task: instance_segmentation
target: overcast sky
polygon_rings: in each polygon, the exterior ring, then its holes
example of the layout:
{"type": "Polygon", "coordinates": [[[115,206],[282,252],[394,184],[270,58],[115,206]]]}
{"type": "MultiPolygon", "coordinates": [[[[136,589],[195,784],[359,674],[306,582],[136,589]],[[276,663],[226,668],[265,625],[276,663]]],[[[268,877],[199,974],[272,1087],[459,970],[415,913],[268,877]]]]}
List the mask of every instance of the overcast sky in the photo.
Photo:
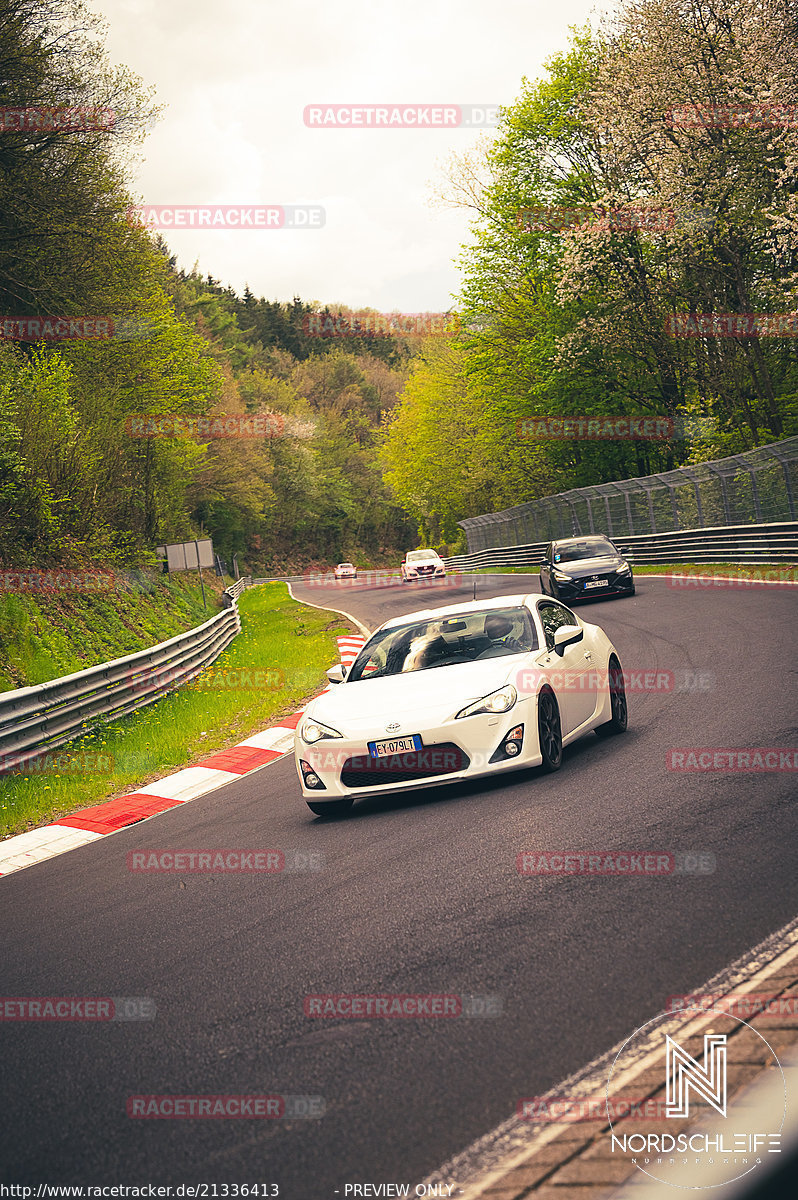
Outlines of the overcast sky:
{"type": "Polygon", "coordinates": [[[89,0],[109,23],[107,46],[111,61],[125,64],[155,89],[166,113],[147,139],[133,189],[147,205],[316,205],[325,209],[324,228],[297,230],[214,229],[163,233],[182,267],[199,269],[241,292],[247,283],[255,294],[285,301],[292,298],[408,312],[448,310],[460,286],[456,260],[468,234],[468,218],[462,211],[435,207],[429,203],[448,154],[473,146],[479,135],[470,128],[310,128],[303,121],[306,105],[373,104],[507,105],[517,97],[523,76],[537,78],[545,58],[567,45],[569,26],[584,24],[607,6],[609,0],[407,0],[307,2],[303,0],[89,0]]]}

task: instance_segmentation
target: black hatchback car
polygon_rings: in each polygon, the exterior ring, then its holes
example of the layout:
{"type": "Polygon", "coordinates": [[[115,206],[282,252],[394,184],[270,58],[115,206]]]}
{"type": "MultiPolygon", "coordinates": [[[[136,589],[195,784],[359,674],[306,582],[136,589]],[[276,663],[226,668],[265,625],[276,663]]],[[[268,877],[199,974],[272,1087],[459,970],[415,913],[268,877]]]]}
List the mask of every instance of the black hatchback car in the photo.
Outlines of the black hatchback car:
{"type": "Polygon", "coordinates": [[[541,590],[559,600],[569,602],[606,596],[634,595],[635,587],[631,567],[611,541],[605,536],[586,536],[554,541],[548,545],[540,572],[541,590]]]}

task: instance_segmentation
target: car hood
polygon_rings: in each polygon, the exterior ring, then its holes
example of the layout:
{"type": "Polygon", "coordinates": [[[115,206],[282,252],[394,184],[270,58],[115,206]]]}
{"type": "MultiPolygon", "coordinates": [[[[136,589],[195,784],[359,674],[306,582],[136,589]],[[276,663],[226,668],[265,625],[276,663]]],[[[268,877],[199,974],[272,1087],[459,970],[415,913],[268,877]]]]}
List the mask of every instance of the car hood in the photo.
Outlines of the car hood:
{"type": "Polygon", "coordinates": [[[467,704],[499,688],[517,672],[519,664],[531,656],[522,653],[484,661],[429,669],[387,677],[339,684],[312,702],[308,710],[315,719],[332,726],[344,734],[367,729],[382,732],[388,723],[399,722],[402,732],[418,732],[427,726],[449,719],[467,704]]]}
{"type": "Polygon", "coordinates": [[[575,578],[617,570],[625,560],[619,556],[600,557],[575,561],[570,563],[554,563],[552,568],[575,578]]]}

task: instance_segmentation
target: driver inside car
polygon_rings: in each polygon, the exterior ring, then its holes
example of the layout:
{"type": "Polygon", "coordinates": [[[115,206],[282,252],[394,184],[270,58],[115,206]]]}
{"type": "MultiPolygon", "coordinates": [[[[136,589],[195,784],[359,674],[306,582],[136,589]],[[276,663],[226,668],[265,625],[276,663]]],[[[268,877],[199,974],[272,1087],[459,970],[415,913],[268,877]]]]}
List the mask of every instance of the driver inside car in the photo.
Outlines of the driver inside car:
{"type": "Polygon", "coordinates": [[[520,653],[525,651],[525,647],[515,638],[511,636],[514,626],[513,622],[500,614],[491,613],[485,618],[485,635],[490,640],[490,644],[478,657],[489,657],[495,655],[497,651],[504,653],[520,653]]]}

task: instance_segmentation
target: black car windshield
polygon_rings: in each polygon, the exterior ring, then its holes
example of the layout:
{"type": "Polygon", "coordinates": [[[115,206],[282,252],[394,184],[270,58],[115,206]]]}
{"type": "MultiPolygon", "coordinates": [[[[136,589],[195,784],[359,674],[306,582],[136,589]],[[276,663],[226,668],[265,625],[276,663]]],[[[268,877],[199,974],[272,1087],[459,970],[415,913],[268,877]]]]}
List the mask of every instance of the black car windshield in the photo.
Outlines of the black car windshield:
{"type": "Polygon", "coordinates": [[[617,557],[618,553],[614,546],[605,539],[599,538],[570,544],[555,543],[553,550],[553,559],[554,563],[577,561],[600,557],[617,557]]]}
{"type": "Polygon", "coordinates": [[[378,678],[529,652],[539,648],[536,633],[527,608],[519,607],[481,610],[405,624],[380,631],[368,642],[356,659],[347,677],[348,682],[378,678]]]}

